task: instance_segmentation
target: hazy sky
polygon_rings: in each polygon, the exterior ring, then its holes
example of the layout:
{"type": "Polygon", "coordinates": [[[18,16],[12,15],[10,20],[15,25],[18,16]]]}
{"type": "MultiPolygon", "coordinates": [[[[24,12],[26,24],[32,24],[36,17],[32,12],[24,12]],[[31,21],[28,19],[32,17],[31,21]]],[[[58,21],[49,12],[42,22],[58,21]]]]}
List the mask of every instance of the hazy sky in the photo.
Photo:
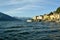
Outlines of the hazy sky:
{"type": "Polygon", "coordinates": [[[0,0],[0,12],[2,12],[9,15],[13,16],[24,17],[32,17],[36,15],[39,15],[51,12],[52,11],[56,10],[56,7],[57,9],[60,5],[60,0],[0,0]]]}

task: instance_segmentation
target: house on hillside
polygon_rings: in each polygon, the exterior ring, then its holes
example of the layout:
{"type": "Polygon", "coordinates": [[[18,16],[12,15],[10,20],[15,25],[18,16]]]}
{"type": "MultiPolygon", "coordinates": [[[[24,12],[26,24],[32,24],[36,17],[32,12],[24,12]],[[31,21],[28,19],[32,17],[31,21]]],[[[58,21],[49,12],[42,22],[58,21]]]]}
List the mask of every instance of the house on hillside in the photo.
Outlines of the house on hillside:
{"type": "Polygon", "coordinates": [[[34,16],[33,19],[34,21],[38,22],[42,20],[43,18],[43,16],[41,15],[39,16],[34,16]]]}
{"type": "Polygon", "coordinates": [[[41,15],[37,17],[38,22],[42,21],[43,17],[42,15],[41,15]]]}
{"type": "Polygon", "coordinates": [[[50,19],[49,18],[48,14],[44,14],[43,17],[44,18],[42,20],[46,21],[46,20],[50,19]]]}
{"type": "Polygon", "coordinates": [[[37,17],[39,16],[35,16],[31,19],[33,19],[33,21],[37,21],[37,17]]]}
{"type": "Polygon", "coordinates": [[[49,17],[50,17],[49,21],[55,21],[59,20],[59,15],[60,17],[59,13],[52,13],[54,14],[50,14],[49,17]]]}

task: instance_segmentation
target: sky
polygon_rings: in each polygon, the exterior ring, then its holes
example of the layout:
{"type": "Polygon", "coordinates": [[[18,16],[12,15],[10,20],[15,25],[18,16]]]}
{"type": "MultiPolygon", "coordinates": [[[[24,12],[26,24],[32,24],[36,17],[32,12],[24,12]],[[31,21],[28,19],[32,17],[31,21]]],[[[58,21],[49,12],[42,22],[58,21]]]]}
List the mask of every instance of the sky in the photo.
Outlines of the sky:
{"type": "Polygon", "coordinates": [[[60,8],[60,0],[0,0],[0,12],[2,12],[8,15],[18,17],[32,17],[37,15],[41,15],[49,13],[52,11],[55,11],[59,6],[60,8]]]}

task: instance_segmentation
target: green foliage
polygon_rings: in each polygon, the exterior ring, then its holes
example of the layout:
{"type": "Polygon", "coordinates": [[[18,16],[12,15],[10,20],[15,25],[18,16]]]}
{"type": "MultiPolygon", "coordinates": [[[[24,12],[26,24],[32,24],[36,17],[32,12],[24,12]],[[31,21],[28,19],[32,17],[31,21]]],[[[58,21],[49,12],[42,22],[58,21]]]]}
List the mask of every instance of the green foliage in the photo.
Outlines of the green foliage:
{"type": "Polygon", "coordinates": [[[60,13],[60,7],[58,7],[56,11],[58,13],[60,13]]]}
{"type": "Polygon", "coordinates": [[[48,16],[53,15],[53,12],[50,12],[48,15],[48,16]]]}
{"type": "Polygon", "coordinates": [[[50,12],[50,15],[54,14],[52,13],[54,12],[50,12]]]}

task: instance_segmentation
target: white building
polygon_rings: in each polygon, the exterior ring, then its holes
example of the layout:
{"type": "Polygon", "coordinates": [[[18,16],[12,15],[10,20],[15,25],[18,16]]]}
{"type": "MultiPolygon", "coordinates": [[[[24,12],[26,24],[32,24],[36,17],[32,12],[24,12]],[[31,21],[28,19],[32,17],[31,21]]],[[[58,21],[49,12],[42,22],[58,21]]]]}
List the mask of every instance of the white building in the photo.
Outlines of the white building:
{"type": "Polygon", "coordinates": [[[32,22],[32,20],[27,20],[27,22],[32,22]]]}
{"type": "Polygon", "coordinates": [[[42,20],[44,18],[42,16],[38,16],[37,18],[38,20],[42,20]]]}

